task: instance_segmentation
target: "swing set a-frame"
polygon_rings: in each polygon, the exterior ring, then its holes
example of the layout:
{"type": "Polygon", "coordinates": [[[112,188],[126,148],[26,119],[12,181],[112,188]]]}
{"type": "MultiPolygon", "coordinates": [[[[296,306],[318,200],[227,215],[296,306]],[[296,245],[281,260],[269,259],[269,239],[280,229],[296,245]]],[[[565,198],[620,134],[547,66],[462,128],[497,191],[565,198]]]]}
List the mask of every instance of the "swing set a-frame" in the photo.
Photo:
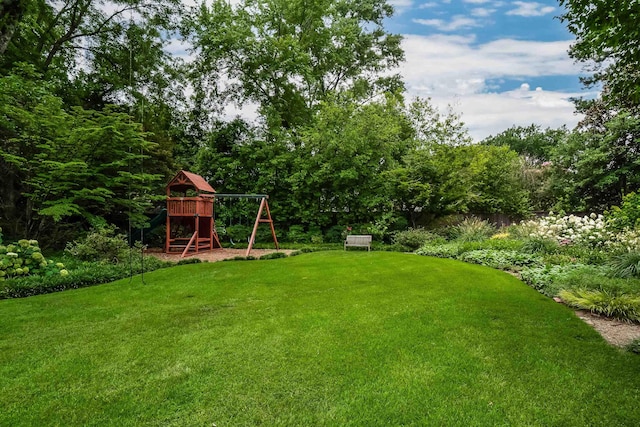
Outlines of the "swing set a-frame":
{"type": "Polygon", "coordinates": [[[181,252],[181,257],[207,250],[223,249],[215,225],[215,205],[216,199],[252,199],[261,201],[258,210],[251,235],[248,241],[246,256],[249,256],[256,238],[258,227],[261,223],[269,224],[275,247],[278,251],[279,246],[268,203],[268,194],[225,194],[217,193],[204,178],[196,174],[182,170],[169,182],[166,188],[167,198],[167,208],[165,253],[171,253],[181,252]]]}

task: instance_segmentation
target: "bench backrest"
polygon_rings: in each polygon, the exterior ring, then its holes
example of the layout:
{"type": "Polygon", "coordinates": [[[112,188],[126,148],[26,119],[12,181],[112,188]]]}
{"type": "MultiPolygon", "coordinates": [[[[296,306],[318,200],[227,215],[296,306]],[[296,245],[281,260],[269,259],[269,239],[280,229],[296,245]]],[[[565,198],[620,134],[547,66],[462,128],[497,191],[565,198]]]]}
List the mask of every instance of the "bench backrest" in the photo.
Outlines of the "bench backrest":
{"type": "Polygon", "coordinates": [[[370,244],[372,241],[372,236],[370,235],[348,235],[347,234],[346,239],[347,244],[370,244]]]}

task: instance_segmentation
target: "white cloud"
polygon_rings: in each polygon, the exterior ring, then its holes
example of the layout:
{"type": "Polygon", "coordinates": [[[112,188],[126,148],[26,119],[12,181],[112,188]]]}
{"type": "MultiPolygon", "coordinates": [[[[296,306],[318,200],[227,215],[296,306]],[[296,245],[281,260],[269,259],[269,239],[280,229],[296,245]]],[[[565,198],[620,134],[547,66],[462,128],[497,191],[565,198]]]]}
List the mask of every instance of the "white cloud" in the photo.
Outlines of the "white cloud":
{"type": "Polygon", "coordinates": [[[537,124],[543,127],[557,128],[565,125],[570,128],[576,125],[582,116],[575,114],[575,107],[569,98],[585,94],[550,91],[545,91],[541,87],[531,91],[527,83],[512,90],[500,93],[494,92],[470,94],[453,98],[436,96],[432,97],[433,104],[443,109],[448,105],[452,105],[455,111],[462,113],[462,118],[469,130],[472,137],[477,141],[484,139],[488,136],[497,134],[513,126],[527,126],[531,124],[537,124]]]}
{"type": "Polygon", "coordinates": [[[517,7],[505,13],[509,15],[525,17],[535,17],[542,16],[546,15],[555,11],[555,7],[551,6],[547,6],[538,2],[534,2],[514,1],[512,4],[517,7]]]}
{"type": "Polygon", "coordinates": [[[489,3],[493,0],[464,0],[464,3],[475,4],[484,4],[489,3]]]}
{"type": "Polygon", "coordinates": [[[399,14],[412,7],[414,2],[413,0],[389,0],[388,3],[392,6],[393,6],[395,11],[399,14]]]}
{"type": "Polygon", "coordinates": [[[492,82],[499,80],[514,80],[524,82],[538,77],[576,75],[580,73],[580,68],[568,57],[567,50],[572,41],[543,42],[502,39],[479,45],[474,37],[438,35],[428,36],[404,35],[403,47],[407,58],[400,70],[405,79],[410,96],[431,97],[436,105],[443,107],[451,103],[462,115],[473,137],[478,140],[490,135],[498,133],[514,125],[526,125],[536,123],[544,127],[574,126],[580,118],[574,115],[574,107],[568,98],[588,95],[556,91],[533,90],[526,84],[512,90],[499,92],[492,82]]]}
{"type": "Polygon", "coordinates": [[[420,4],[418,8],[421,9],[433,8],[438,6],[438,4],[439,3],[431,1],[433,2],[428,2],[420,4]]]}
{"type": "Polygon", "coordinates": [[[496,9],[480,8],[473,8],[471,12],[472,16],[479,17],[488,17],[492,15],[492,14],[496,12],[496,9]]]}
{"type": "Polygon", "coordinates": [[[479,22],[475,19],[466,17],[462,15],[454,15],[451,21],[447,21],[440,19],[413,19],[413,22],[423,25],[433,27],[440,31],[450,32],[462,29],[467,29],[481,26],[479,22]]]}

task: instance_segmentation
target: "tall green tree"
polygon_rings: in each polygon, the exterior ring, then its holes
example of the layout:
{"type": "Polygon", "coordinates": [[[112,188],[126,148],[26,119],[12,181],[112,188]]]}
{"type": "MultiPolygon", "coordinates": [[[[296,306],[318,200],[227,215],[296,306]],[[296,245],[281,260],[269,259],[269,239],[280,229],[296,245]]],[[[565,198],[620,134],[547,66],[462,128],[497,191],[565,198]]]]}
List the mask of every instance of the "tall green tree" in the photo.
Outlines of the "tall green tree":
{"type": "Polygon", "coordinates": [[[332,93],[348,90],[355,91],[365,97],[383,90],[396,90],[403,86],[398,76],[388,77],[386,73],[404,59],[400,45],[401,37],[387,32],[384,28],[384,20],[392,15],[394,9],[384,0],[365,0],[356,2],[348,0],[245,0],[235,7],[225,0],[216,0],[209,6],[202,4],[190,24],[191,39],[198,55],[196,71],[194,78],[196,88],[209,94],[227,95],[241,102],[248,101],[257,103],[268,127],[289,129],[304,124],[310,120],[316,107],[332,93]]]}
{"type": "Polygon", "coordinates": [[[323,102],[312,123],[304,128],[301,134],[301,147],[294,166],[294,173],[288,179],[292,189],[293,205],[300,214],[299,219],[304,223],[326,227],[336,221],[343,224],[372,222],[393,211],[392,199],[386,191],[385,173],[397,167],[413,143],[413,131],[398,98],[390,95],[385,100],[359,105],[351,99],[339,99],[323,102]]]}
{"type": "Polygon", "coordinates": [[[559,0],[559,4],[565,8],[565,12],[560,18],[566,23],[569,31],[575,35],[576,41],[572,46],[570,52],[571,56],[590,65],[593,74],[585,78],[584,82],[588,85],[603,84],[606,88],[605,95],[615,105],[628,108],[636,108],[640,103],[640,34],[638,23],[640,19],[640,3],[636,0],[559,0]]]}
{"type": "Polygon", "coordinates": [[[640,119],[627,111],[621,111],[612,118],[605,121],[602,130],[590,128],[576,130],[566,139],[566,143],[559,146],[553,160],[553,171],[554,191],[561,196],[559,207],[568,210],[590,210],[603,211],[611,206],[620,204],[624,195],[640,190],[640,153],[636,146],[640,136],[640,119]]]}

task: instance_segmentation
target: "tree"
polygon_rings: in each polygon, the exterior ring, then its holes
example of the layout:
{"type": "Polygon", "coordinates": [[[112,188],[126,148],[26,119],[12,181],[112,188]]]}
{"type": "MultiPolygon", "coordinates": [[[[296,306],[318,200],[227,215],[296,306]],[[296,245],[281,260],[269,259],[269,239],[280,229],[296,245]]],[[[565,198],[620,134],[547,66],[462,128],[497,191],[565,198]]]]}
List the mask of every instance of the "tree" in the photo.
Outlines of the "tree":
{"type": "Polygon", "coordinates": [[[481,143],[484,145],[501,146],[505,146],[516,152],[525,158],[528,163],[538,166],[545,162],[550,162],[552,155],[552,151],[569,132],[566,128],[553,129],[549,128],[542,130],[539,125],[533,124],[527,127],[519,126],[514,126],[496,135],[485,138],[481,143]]]}
{"type": "Polygon", "coordinates": [[[592,64],[593,75],[583,79],[586,85],[602,84],[607,88],[605,94],[610,102],[620,107],[635,108],[640,104],[640,29],[637,24],[640,17],[640,3],[635,0],[559,0],[560,5],[567,9],[560,19],[567,24],[569,31],[576,36],[576,42],[571,46],[570,55],[580,61],[592,64]]]}
{"type": "Polygon", "coordinates": [[[21,19],[26,9],[27,4],[26,0],[2,0],[0,3],[0,57],[3,55],[12,38],[21,19]]]}
{"type": "Polygon", "coordinates": [[[567,210],[582,209],[602,211],[613,205],[619,205],[624,195],[640,190],[640,151],[636,143],[640,137],[640,120],[637,116],[626,111],[621,111],[612,118],[605,121],[602,130],[589,129],[579,129],[570,134],[565,143],[559,146],[553,160],[553,174],[554,192],[560,196],[561,202],[559,207],[567,210]]]}
{"type": "Polygon", "coordinates": [[[302,223],[323,226],[333,225],[335,220],[342,224],[366,223],[381,218],[383,214],[393,211],[392,200],[386,190],[385,173],[397,167],[411,146],[413,132],[397,97],[389,95],[385,100],[359,105],[352,99],[346,98],[322,102],[313,121],[300,132],[301,148],[294,164],[294,173],[288,178],[293,194],[293,202],[302,223]]]}
{"type": "Polygon", "coordinates": [[[366,98],[382,88],[396,90],[402,86],[398,76],[384,78],[383,73],[397,65],[404,58],[400,46],[401,36],[386,33],[383,27],[384,20],[392,15],[394,9],[383,0],[365,0],[357,2],[346,0],[245,0],[235,8],[223,0],[215,0],[210,7],[203,4],[190,23],[191,39],[198,55],[196,71],[194,77],[196,88],[211,94],[222,94],[233,97],[240,102],[247,101],[257,102],[269,128],[292,128],[310,121],[315,108],[332,93],[347,90],[355,91],[366,98]]]}
{"type": "Polygon", "coordinates": [[[110,222],[123,226],[129,217],[138,223],[144,220],[144,213],[149,207],[155,189],[153,185],[160,177],[142,172],[141,161],[150,164],[156,145],[148,140],[146,135],[129,115],[107,109],[103,112],[87,110],[77,107],[65,112],[62,99],[52,94],[50,86],[32,77],[33,68],[22,70],[28,76],[14,75],[0,78],[0,171],[3,177],[3,184],[0,188],[0,215],[2,228],[13,237],[45,238],[45,244],[56,243],[60,245],[71,235],[60,235],[70,228],[62,221],[73,219],[73,228],[78,232],[78,222],[96,226],[110,222]]]}

